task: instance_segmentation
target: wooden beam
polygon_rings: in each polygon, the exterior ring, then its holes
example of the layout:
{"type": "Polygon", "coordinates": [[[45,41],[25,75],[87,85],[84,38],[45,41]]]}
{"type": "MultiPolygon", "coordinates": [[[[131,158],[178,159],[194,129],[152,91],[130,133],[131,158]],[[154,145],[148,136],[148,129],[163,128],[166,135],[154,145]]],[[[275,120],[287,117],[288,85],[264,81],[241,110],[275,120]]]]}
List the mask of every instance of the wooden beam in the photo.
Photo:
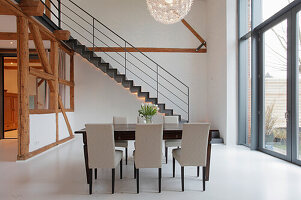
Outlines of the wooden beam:
{"type": "Polygon", "coordinates": [[[44,7],[43,3],[39,0],[21,0],[21,2],[19,4],[20,7],[25,14],[29,16],[43,16],[44,12],[44,7]]]}
{"type": "Polygon", "coordinates": [[[184,25],[194,34],[201,43],[205,43],[204,46],[207,47],[206,41],[193,29],[185,19],[183,19],[181,20],[184,25]]]}
{"type": "MultiPolygon", "coordinates": [[[[74,55],[70,55],[70,83],[71,81],[74,85],[74,55]]],[[[70,87],[70,109],[74,110],[74,87],[70,87]]]]}
{"type": "Polygon", "coordinates": [[[30,74],[43,79],[48,80],[55,80],[55,76],[46,72],[45,72],[41,70],[36,69],[31,67],[29,72],[30,74]]]}
{"type": "Polygon", "coordinates": [[[26,160],[34,156],[44,152],[58,145],[66,142],[74,138],[74,136],[70,136],[68,137],[58,141],[45,146],[41,148],[29,153],[22,157],[18,158],[18,160],[26,160]]]}
{"type": "MultiPolygon", "coordinates": [[[[4,54],[6,53],[10,54],[8,53],[15,53],[16,55],[17,51],[16,49],[0,49],[0,53],[4,54]]],[[[34,49],[29,49],[29,54],[32,55],[36,55],[37,53],[38,52],[34,49]]]]}
{"type": "Polygon", "coordinates": [[[53,33],[58,40],[69,40],[70,36],[70,31],[66,30],[55,30],[53,33]]]}
{"type": "Polygon", "coordinates": [[[56,141],[60,140],[59,139],[59,124],[58,126],[59,120],[58,111],[58,107],[59,101],[58,103],[59,85],[58,78],[59,52],[58,44],[56,41],[52,41],[51,44],[51,53],[50,51],[51,66],[53,71],[54,79],[55,77],[54,84],[54,91],[50,93],[51,100],[50,101],[50,108],[52,108],[55,110],[56,114],[56,141]]]}
{"type": "Polygon", "coordinates": [[[55,111],[51,109],[34,109],[36,110],[31,110],[29,111],[31,115],[32,114],[46,114],[55,113],[55,111]]]}
{"type": "MultiPolygon", "coordinates": [[[[137,49],[142,52],[159,52],[178,53],[205,53],[207,52],[206,49],[201,49],[198,51],[195,50],[197,49],[179,48],[157,48],[141,47],[133,48],[127,47],[126,50],[128,52],[138,52],[137,49]]],[[[120,47],[89,47],[88,46],[89,50],[93,50],[96,52],[125,52],[125,49],[120,47]]]]}
{"type": "Polygon", "coordinates": [[[59,99],[59,105],[61,110],[67,126],[69,133],[70,136],[73,136],[73,134],[69,121],[65,111],[65,109],[60,96],[59,95],[58,101],[59,99]]]}
{"type": "Polygon", "coordinates": [[[51,10],[50,12],[51,8],[51,4],[50,0],[45,0],[45,5],[46,5],[45,10],[45,14],[50,20],[51,18],[51,10]]]}
{"type": "Polygon", "coordinates": [[[18,77],[17,81],[18,85],[18,156],[16,157],[20,158],[24,157],[29,151],[29,87],[28,83],[29,77],[29,57],[28,34],[28,20],[24,17],[17,16],[17,31],[18,35],[17,46],[18,71],[18,77]]]}
{"type": "Polygon", "coordinates": [[[37,87],[38,87],[42,86],[40,85],[46,80],[42,79],[37,83],[37,87]]]}
{"type": "MultiPolygon", "coordinates": [[[[14,59],[10,57],[5,57],[4,59],[4,63],[15,63],[13,64],[17,63],[17,59],[14,59]]],[[[41,63],[39,59],[29,59],[29,63],[41,63]]]]}
{"type": "Polygon", "coordinates": [[[15,13],[10,10],[4,7],[0,6],[0,15],[15,15],[13,14],[15,13]]]}
{"type": "MultiPolygon", "coordinates": [[[[40,32],[40,31],[37,25],[30,23],[29,22],[29,27],[31,32],[33,35],[34,42],[40,59],[43,67],[46,73],[53,74],[51,67],[49,63],[49,61],[46,54],[44,46],[40,32]]],[[[49,83],[49,87],[50,91],[54,91],[54,87],[52,82],[50,80],[49,83]]]]}
{"type": "MultiPolygon", "coordinates": [[[[4,69],[9,70],[18,70],[18,67],[16,66],[9,66],[5,65],[4,68],[4,69]]],[[[29,63],[29,67],[37,69],[43,69],[42,66],[31,66],[29,63]]]]}
{"type": "MultiPolygon", "coordinates": [[[[17,33],[11,32],[0,32],[0,40],[17,40],[17,33]]],[[[51,38],[47,37],[47,35],[43,34],[42,34],[41,33],[42,39],[43,40],[48,40],[51,38]]],[[[31,33],[29,33],[29,40],[33,40],[33,37],[31,33]]]]}
{"type": "Polygon", "coordinates": [[[65,85],[72,87],[74,87],[74,82],[65,80],[59,78],[59,83],[65,85]]]}

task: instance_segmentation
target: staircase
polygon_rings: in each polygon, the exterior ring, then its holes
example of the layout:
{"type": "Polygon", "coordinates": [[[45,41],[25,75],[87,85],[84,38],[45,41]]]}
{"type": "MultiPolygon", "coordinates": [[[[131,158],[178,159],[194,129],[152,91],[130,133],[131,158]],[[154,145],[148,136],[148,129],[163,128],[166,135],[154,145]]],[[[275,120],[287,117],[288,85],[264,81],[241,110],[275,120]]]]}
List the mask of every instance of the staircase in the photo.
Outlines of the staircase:
{"type": "MultiPolygon", "coordinates": [[[[57,22],[52,21],[52,26],[55,29],[62,29],[71,31],[71,39],[65,42],[68,46],[98,68],[130,91],[145,99],[145,102],[150,102],[159,106],[159,112],[167,116],[179,116],[180,121],[185,122],[189,122],[189,87],[182,82],[177,78],[162,67],[156,62],[140,51],[124,39],[80,7],[71,0],[66,0],[62,2],[58,0],[50,0],[51,4],[51,12],[57,20],[57,22]],[[118,47],[124,50],[121,54],[119,51],[109,53],[107,52],[96,51],[97,47],[118,47]],[[135,50],[134,53],[127,50],[128,46],[135,50]],[[137,81],[142,85],[135,85],[137,81]],[[144,91],[147,88],[153,91],[144,91]]],[[[49,18],[45,15],[40,19],[49,22],[49,18]]],[[[42,0],[40,1],[44,3],[46,9],[50,10],[42,0]]]]}

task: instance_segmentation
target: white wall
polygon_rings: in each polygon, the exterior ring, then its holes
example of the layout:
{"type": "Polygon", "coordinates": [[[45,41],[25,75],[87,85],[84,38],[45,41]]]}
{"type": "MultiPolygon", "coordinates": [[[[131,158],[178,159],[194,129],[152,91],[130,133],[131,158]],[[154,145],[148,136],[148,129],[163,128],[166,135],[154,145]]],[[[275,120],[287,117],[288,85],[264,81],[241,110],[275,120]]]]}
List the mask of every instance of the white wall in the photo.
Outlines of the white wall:
{"type": "Polygon", "coordinates": [[[74,124],[73,129],[77,130],[85,127],[85,123],[112,123],[113,116],[128,116],[128,123],[136,123],[138,114],[138,110],[143,100],[138,100],[136,95],[132,94],[129,90],[124,88],[113,79],[95,67],[79,55],[74,56],[75,62],[75,107],[74,124]]]}
{"type": "MultiPolygon", "coordinates": [[[[56,120],[55,113],[50,113],[52,114],[30,114],[30,137],[29,152],[36,150],[45,146],[53,143],[56,142],[56,120]]],[[[69,133],[64,119],[61,113],[59,113],[59,140],[69,137],[69,133]]],[[[73,119],[74,113],[67,113],[68,119],[71,126],[72,128],[74,123],[73,119]]]]}
{"type": "Polygon", "coordinates": [[[30,137],[29,152],[31,152],[47,145],[52,143],[56,141],[56,121],[55,114],[31,114],[30,117],[30,137]]]}
{"type": "Polygon", "coordinates": [[[236,29],[237,31],[236,22],[236,0],[211,0],[207,2],[207,18],[208,52],[207,56],[208,86],[208,117],[211,124],[211,128],[220,130],[222,136],[227,144],[236,144],[237,138],[237,36],[236,29]]]}

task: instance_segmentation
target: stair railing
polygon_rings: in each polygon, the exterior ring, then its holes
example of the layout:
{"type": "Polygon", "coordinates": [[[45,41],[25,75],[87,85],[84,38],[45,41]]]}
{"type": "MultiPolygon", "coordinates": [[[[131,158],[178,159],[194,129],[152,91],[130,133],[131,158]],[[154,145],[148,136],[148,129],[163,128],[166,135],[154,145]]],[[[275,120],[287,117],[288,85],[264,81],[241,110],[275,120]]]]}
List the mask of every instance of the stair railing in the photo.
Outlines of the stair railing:
{"type": "Polygon", "coordinates": [[[106,47],[112,49],[110,52],[116,53],[117,57],[114,57],[105,51],[100,51],[100,53],[104,53],[109,58],[124,69],[124,73],[125,77],[129,78],[129,73],[134,76],[139,80],[143,82],[150,88],[155,91],[155,95],[157,99],[157,103],[159,103],[159,95],[170,102],[178,108],[182,116],[184,115],[189,122],[190,105],[189,102],[189,87],[184,83],[144,53],[138,49],[104,24],[71,0],[49,0],[51,4],[51,9],[45,4],[45,0],[40,0],[44,5],[46,9],[50,10],[52,20],[58,27],[58,29],[69,29],[71,35],[76,34],[82,38],[81,43],[85,43],[93,47],[89,49],[96,55],[101,49],[97,44],[98,41],[106,47]],[[155,83],[153,84],[148,82],[141,77],[141,73],[155,83]],[[108,36],[105,31],[112,34],[116,38],[115,40],[108,36]],[[120,45],[116,39],[122,42],[125,45],[120,45]],[[155,73],[155,78],[150,75],[149,73],[155,73]],[[140,74],[135,73],[134,69],[138,70],[140,74]],[[113,47],[107,43],[111,42],[115,47],[113,47]],[[155,69],[149,66],[150,64],[154,65],[155,69]],[[122,55],[120,49],[124,51],[124,55],[122,55]],[[105,29],[104,30],[100,30],[99,26],[105,29]],[[128,48],[134,49],[130,52],[128,48]],[[130,61],[129,56],[134,59],[130,61]],[[74,19],[78,17],[78,21],[74,19]],[[129,65],[133,67],[131,70],[129,65]],[[85,15],[88,19],[84,18],[85,15]],[[124,61],[120,61],[121,58],[124,61]],[[139,54],[141,58],[138,57],[139,54]]]}

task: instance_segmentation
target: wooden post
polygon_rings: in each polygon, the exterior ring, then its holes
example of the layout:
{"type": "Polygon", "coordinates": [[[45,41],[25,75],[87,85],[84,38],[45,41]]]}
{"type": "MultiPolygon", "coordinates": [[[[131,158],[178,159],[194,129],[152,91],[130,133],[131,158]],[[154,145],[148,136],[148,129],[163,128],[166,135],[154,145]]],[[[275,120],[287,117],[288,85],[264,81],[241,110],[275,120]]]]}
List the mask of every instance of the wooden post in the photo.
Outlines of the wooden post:
{"type": "MultiPolygon", "coordinates": [[[[74,54],[73,54],[71,55],[70,56],[70,82],[74,83],[74,54]]],[[[70,108],[73,112],[74,110],[74,86],[71,86],[70,89],[70,108]]]]}
{"type": "Polygon", "coordinates": [[[51,41],[51,45],[50,60],[51,65],[53,73],[53,75],[55,78],[54,82],[53,80],[54,91],[50,93],[51,101],[50,99],[51,104],[50,105],[50,109],[54,109],[56,114],[56,141],[59,141],[58,118],[58,111],[59,113],[58,106],[58,95],[59,91],[58,72],[58,61],[59,63],[58,54],[58,43],[55,41],[51,41]]]}
{"type": "Polygon", "coordinates": [[[45,10],[45,14],[50,20],[51,18],[51,11],[50,13],[51,8],[51,4],[50,0],[45,0],[45,5],[46,5],[45,10]]]}
{"type": "Polygon", "coordinates": [[[29,53],[28,38],[29,40],[28,31],[28,19],[21,16],[17,16],[17,49],[18,71],[18,113],[18,159],[24,159],[29,152],[29,96],[28,92],[29,86],[28,88],[29,68],[29,53]]]}

